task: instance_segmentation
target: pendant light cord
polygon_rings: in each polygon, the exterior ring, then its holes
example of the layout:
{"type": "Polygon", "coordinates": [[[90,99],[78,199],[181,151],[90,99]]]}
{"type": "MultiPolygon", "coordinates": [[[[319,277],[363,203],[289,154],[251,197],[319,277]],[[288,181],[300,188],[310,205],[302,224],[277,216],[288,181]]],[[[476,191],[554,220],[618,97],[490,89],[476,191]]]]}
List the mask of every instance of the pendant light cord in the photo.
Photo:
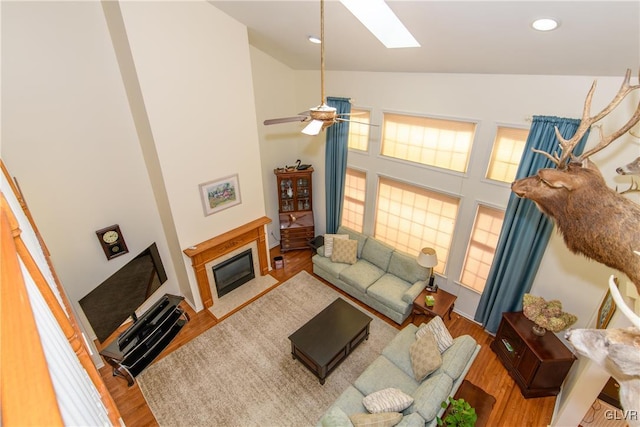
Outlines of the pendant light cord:
{"type": "Polygon", "coordinates": [[[320,0],[321,10],[321,66],[321,105],[325,105],[324,77],[324,49],[325,45],[324,34],[324,0],[320,0]]]}

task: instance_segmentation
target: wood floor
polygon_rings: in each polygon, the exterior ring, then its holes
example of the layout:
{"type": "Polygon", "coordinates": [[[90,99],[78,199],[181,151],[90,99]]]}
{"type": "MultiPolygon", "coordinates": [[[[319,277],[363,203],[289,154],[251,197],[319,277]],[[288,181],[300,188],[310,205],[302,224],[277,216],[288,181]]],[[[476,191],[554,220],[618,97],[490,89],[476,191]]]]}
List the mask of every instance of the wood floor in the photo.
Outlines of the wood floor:
{"type": "MultiPolygon", "coordinates": [[[[483,347],[465,378],[496,398],[496,402],[488,422],[488,426],[546,426],[550,423],[556,397],[524,399],[517,387],[489,346],[493,338],[479,326],[454,312],[450,321],[445,317],[445,321],[453,337],[464,334],[470,335],[483,347]]],[[[104,380],[114,399],[125,424],[129,427],[158,426],[136,383],[128,388],[125,381],[112,376],[110,368],[105,366],[100,371],[104,380]]],[[[176,338],[159,357],[160,358],[180,347],[211,327],[215,326],[218,321],[207,309],[195,314],[186,304],[185,306],[191,319],[176,338]]],[[[293,251],[281,254],[278,247],[271,250],[271,259],[277,255],[284,255],[285,264],[283,269],[273,270],[270,274],[282,283],[302,270],[312,273],[311,250],[293,251]]],[[[399,329],[412,321],[411,316],[400,326],[380,315],[381,319],[399,329]]],[[[426,321],[426,317],[417,316],[413,321],[416,325],[426,321]]],[[[350,298],[338,289],[328,284],[337,291],[350,298]]]]}

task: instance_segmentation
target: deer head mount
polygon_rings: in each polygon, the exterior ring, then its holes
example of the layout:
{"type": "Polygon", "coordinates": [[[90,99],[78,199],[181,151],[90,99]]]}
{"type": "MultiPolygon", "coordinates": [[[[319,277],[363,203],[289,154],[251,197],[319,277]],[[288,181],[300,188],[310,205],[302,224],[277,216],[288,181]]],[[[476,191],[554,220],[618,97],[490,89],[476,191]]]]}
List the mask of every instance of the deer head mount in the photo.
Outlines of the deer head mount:
{"type": "Polygon", "coordinates": [[[640,102],[628,122],[618,130],[606,136],[600,127],[600,139],[596,146],[575,157],[572,152],[589,128],[612,111],[632,92],[640,88],[640,84],[630,85],[631,70],[627,70],[622,86],[611,102],[601,111],[592,117],[590,112],[592,99],[596,85],[595,81],[585,100],[581,122],[574,136],[569,139],[563,138],[556,127],[561,154],[551,154],[535,150],[550,159],[557,167],[540,169],[535,175],[512,182],[511,188],[518,196],[532,200],[543,213],[553,218],[569,249],[624,273],[630,278],[640,293],[640,264],[634,251],[640,251],[640,206],[608,187],[598,168],[588,158],[603,149],[631,129],[640,119],[640,102]]]}
{"type": "MultiPolygon", "coordinates": [[[[565,336],[578,353],[592,360],[601,366],[612,376],[617,380],[620,385],[619,393],[622,406],[627,411],[640,410],[640,319],[624,302],[615,282],[614,275],[609,278],[609,286],[612,297],[618,307],[634,326],[624,329],[578,329],[567,332],[565,336]]],[[[636,417],[628,420],[630,426],[635,427],[640,426],[640,420],[636,417]]]]}
{"type": "MultiPolygon", "coordinates": [[[[625,165],[626,166],[616,168],[616,172],[620,175],[640,175],[640,157],[637,157],[635,160],[625,165]]],[[[625,194],[633,192],[640,192],[640,189],[636,181],[632,179],[629,188],[623,191],[620,191],[620,194],[625,194]]],[[[629,133],[633,136],[640,138],[640,136],[638,136],[629,131],[629,133]]]]}
{"type": "MultiPolygon", "coordinates": [[[[624,273],[630,278],[640,293],[640,284],[640,206],[608,187],[598,168],[588,160],[590,156],[600,151],[631,129],[640,119],[640,102],[628,122],[618,130],[606,136],[600,127],[600,139],[595,147],[576,157],[571,153],[589,128],[616,108],[629,93],[640,88],[640,84],[630,85],[631,71],[627,70],[622,86],[611,102],[600,113],[590,116],[591,102],[596,86],[594,81],[585,101],[581,122],[574,136],[564,140],[556,127],[556,136],[560,144],[561,154],[550,154],[535,150],[548,158],[556,165],[555,169],[539,169],[538,174],[512,182],[512,189],[518,196],[532,199],[543,213],[553,218],[569,249],[624,273]]],[[[610,373],[620,384],[621,403],[625,410],[637,410],[640,399],[640,320],[624,303],[614,282],[611,277],[610,288],[615,301],[635,326],[627,329],[580,329],[568,332],[565,336],[580,354],[593,360],[610,373]]],[[[629,420],[630,426],[640,427],[640,420],[629,420]]]]}
{"type": "Polygon", "coordinates": [[[617,173],[621,175],[640,175],[640,157],[637,157],[635,160],[629,163],[622,167],[618,167],[616,170],[617,173]]]}

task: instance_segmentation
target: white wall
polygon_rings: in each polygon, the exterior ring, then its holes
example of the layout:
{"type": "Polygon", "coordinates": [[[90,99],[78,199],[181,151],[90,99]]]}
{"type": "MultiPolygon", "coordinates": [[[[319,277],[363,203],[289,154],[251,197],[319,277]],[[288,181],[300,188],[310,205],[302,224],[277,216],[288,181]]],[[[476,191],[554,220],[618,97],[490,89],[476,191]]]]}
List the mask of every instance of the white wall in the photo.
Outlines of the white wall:
{"type": "MultiPolygon", "coordinates": [[[[77,301],[153,242],[157,242],[162,259],[168,260],[168,250],[133,124],[101,8],[98,2],[6,3],[2,4],[3,67],[2,72],[2,157],[10,173],[17,178],[35,220],[49,248],[54,265],[77,314],[84,319],[77,301]],[[115,223],[119,224],[129,250],[128,254],[107,261],[95,234],[96,230],[115,223]]],[[[173,264],[164,262],[169,280],[157,293],[179,293],[173,264]]]]}
{"type": "MultiPolygon", "coordinates": [[[[309,137],[299,132],[301,123],[297,122],[267,126],[263,125],[264,120],[269,119],[293,116],[300,112],[307,110],[310,106],[297,100],[295,83],[297,73],[254,47],[250,47],[255,94],[255,100],[262,172],[263,191],[265,199],[265,206],[268,217],[272,219],[272,223],[267,226],[270,247],[278,246],[280,237],[278,215],[277,183],[274,168],[295,164],[297,158],[306,164],[309,157],[319,158],[318,151],[324,153],[324,145],[321,139],[309,137]]],[[[318,173],[313,173],[314,190],[319,188],[318,173]]],[[[317,211],[320,197],[314,194],[314,211],[317,211]]]]}
{"type": "Polygon", "coordinates": [[[245,28],[205,2],[121,2],[124,27],[122,44],[130,46],[134,71],[121,73],[101,2],[2,2],[3,67],[2,72],[2,158],[11,174],[16,176],[51,253],[56,270],[79,317],[83,319],[77,301],[155,240],[170,278],[151,300],[166,292],[185,295],[197,311],[202,307],[189,259],[182,254],[183,249],[265,215],[262,180],[248,42],[245,28]],[[242,204],[205,218],[197,185],[233,174],[239,175],[242,204]],[[118,222],[129,248],[129,253],[107,262],[94,231],[118,222]],[[147,153],[149,141],[140,138],[150,138],[155,159],[147,153]],[[128,88],[138,85],[138,99],[128,88]],[[141,130],[141,121],[150,127],[146,133],[141,130]]]}
{"type": "MultiPolygon", "coordinates": [[[[191,2],[122,2],[121,8],[142,93],[160,163],[180,247],[184,249],[265,215],[263,190],[250,59],[246,28],[204,1],[191,2]],[[205,217],[198,189],[199,184],[225,177],[238,173],[242,204],[205,217]]],[[[185,256],[184,261],[193,294],[196,311],[202,308],[190,260],[185,256]]]]}

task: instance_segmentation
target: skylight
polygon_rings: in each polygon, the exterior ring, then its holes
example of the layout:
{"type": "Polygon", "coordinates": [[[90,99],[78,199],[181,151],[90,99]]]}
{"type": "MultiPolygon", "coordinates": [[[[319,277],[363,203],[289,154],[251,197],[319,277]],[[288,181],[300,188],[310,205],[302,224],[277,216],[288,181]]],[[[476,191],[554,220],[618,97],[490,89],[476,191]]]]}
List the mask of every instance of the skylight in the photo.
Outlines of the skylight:
{"type": "Polygon", "coordinates": [[[388,48],[420,47],[420,45],[389,7],[383,0],[339,0],[366,28],[388,48]]]}

